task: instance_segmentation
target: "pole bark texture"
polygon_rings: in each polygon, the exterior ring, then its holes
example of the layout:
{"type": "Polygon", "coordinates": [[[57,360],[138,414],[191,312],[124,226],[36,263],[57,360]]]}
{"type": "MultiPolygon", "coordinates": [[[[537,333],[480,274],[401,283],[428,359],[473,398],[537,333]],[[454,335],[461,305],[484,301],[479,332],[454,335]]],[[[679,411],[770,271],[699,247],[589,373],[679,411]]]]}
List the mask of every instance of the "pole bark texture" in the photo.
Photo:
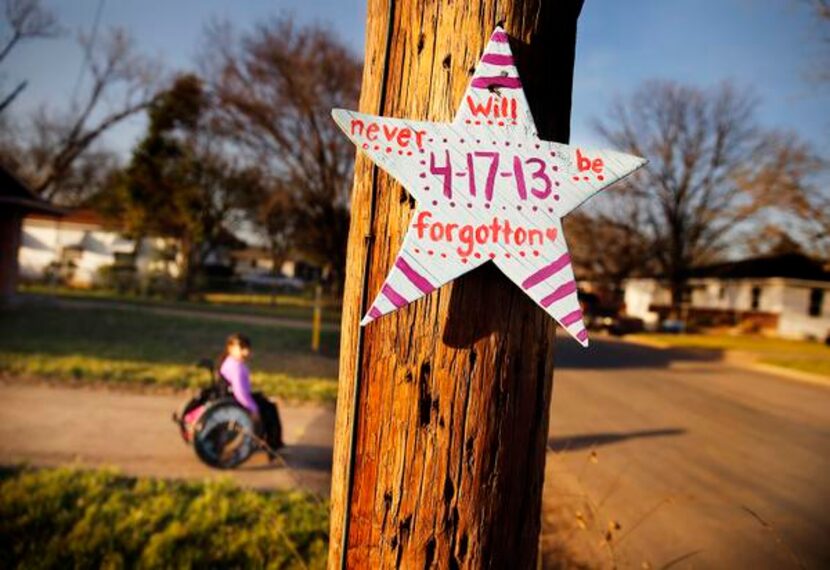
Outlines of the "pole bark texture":
{"type": "MultiPolygon", "coordinates": [[[[357,328],[368,299],[373,299],[396,257],[415,205],[404,188],[357,153],[343,311],[340,373],[333,468],[329,567],[337,568],[340,561],[344,514],[348,513],[347,567],[352,568],[533,568],[536,564],[553,369],[554,321],[489,263],[416,302],[369,325],[361,337],[357,328]],[[359,381],[356,440],[351,501],[347,500],[353,389],[359,381]]],[[[517,65],[541,138],[568,143],[576,25],[583,0],[471,0],[461,1],[396,0],[369,0],[360,112],[435,121],[451,121],[476,64],[494,27],[500,23],[510,36],[517,65]]]]}

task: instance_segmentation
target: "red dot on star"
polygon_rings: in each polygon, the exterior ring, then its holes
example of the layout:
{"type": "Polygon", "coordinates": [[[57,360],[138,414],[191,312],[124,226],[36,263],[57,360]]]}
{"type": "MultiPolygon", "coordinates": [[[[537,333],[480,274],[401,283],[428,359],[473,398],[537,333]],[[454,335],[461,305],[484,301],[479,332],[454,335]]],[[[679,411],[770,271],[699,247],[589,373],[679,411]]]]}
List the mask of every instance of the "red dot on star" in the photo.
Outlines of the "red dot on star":
{"type": "Polygon", "coordinates": [[[477,259],[481,257],[481,254],[477,252],[475,252],[474,255],[477,259]]]}
{"type": "Polygon", "coordinates": [[[431,256],[434,255],[434,250],[428,250],[427,254],[431,256]]]}
{"type": "Polygon", "coordinates": [[[521,257],[525,257],[526,255],[527,254],[523,251],[519,251],[521,252],[519,253],[521,257]]]}
{"type": "Polygon", "coordinates": [[[494,259],[496,256],[496,254],[491,252],[489,255],[490,259],[494,259]]]}
{"type": "Polygon", "coordinates": [[[604,180],[604,176],[602,175],[598,175],[597,178],[598,180],[602,181],[604,180]]]}
{"type": "Polygon", "coordinates": [[[368,149],[369,147],[368,143],[365,143],[361,146],[365,149],[368,149]]]}
{"type": "Polygon", "coordinates": [[[498,124],[498,126],[504,126],[504,122],[503,121],[499,121],[498,124]]]}
{"type": "Polygon", "coordinates": [[[533,253],[533,255],[537,257],[539,256],[539,252],[538,250],[534,250],[533,253]]]}
{"type": "Polygon", "coordinates": [[[393,150],[392,149],[391,147],[386,147],[386,152],[389,153],[393,150]]]}
{"type": "Polygon", "coordinates": [[[442,253],[440,254],[442,258],[446,258],[447,256],[447,254],[446,253],[442,253]]]}
{"type": "Polygon", "coordinates": [[[426,173],[423,173],[423,172],[419,174],[419,177],[422,178],[426,178],[426,173]]]}
{"type": "Polygon", "coordinates": [[[461,261],[463,263],[467,263],[468,259],[467,261],[467,258],[462,258],[461,261]]]}
{"type": "Polygon", "coordinates": [[[575,181],[579,181],[579,176],[574,176],[573,179],[575,181]]]}

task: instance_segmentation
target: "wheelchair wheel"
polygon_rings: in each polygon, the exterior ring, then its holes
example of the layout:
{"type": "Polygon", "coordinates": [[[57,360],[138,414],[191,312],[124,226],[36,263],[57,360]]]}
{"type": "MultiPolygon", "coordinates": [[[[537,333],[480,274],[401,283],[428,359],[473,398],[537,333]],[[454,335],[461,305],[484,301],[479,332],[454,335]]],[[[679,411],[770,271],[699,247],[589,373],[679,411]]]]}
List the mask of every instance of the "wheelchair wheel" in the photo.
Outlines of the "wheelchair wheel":
{"type": "Polygon", "coordinates": [[[193,439],[193,445],[199,459],[209,466],[221,469],[229,469],[237,466],[247,460],[256,449],[256,444],[249,434],[254,433],[254,424],[248,412],[233,400],[225,399],[208,405],[196,424],[193,439]]]}

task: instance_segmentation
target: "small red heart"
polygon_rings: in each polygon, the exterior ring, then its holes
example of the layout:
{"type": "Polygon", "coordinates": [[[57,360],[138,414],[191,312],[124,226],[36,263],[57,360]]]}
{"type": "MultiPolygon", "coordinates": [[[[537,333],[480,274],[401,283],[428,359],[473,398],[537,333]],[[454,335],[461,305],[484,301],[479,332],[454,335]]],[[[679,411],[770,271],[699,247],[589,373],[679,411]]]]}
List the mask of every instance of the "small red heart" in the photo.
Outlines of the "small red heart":
{"type": "Polygon", "coordinates": [[[550,228],[546,230],[546,234],[547,238],[551,241],[555,241],[555,240],[557,236],[558,232],[556,228],[550,228]]]}

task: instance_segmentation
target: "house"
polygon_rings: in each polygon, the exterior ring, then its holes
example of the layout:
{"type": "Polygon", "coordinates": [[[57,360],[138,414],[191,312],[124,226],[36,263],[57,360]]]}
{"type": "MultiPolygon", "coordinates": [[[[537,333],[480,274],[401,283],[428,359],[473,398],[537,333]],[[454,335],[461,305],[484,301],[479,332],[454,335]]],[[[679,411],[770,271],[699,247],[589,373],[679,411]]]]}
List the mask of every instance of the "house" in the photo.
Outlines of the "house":
{"type": "Polygon", "coordinates": [[[140,279],[155,275],[161,275],[174,279],[178,276],[179,268],[175,253],[175,240],[158,237],[143,238],[137,249],[134,240],[126,238],[114,223],[103,218],[91,209],[75,209],[60,217],[42,212],[31,213],[23,221],[18,260],[22,279],[34,281],[49,279],[59,280],[75,287],[90,287],[105,284],[106,268],[123,268],[134,272],[140,279]]]}
{"type": "Polygon", "coordinates": [[[61,216],[63,211],[35,195],[31,189],[8,169],[0,163],[0,304],[5,304],[12,301],[16,292],[19,277],[18,250],[22,239],[21,230],[24,217],[28,214],[48,214],[54,216],[61,216]]]}
{"type": "MultiPolygon", "coordinates": [[[[269,250],[260,246],[252,246],[232,251],[231,256],[235,275],[244,280],[256,276],[274,274],[274,259],[269,250]]],[[[308,282],[319,280],[321,275],[321,268],[301,253],[294,251],[286,255],[276,273],[286,277],[308,282]]]]}
{"type": "MultiPolygon", "coordinates": [[[[683,304],[684,320],[704,326],[739,326],[784,337],[804,339],[825,339],[830,333],[830,265],[798,253],[753,258],[701,267],[694,270],[689,281],[683,304]]],[[[628,279],[625,285],[625,306],[627,315],[639,318],[653,326],[669,316],[671,309],[670,291],[663,281],[655,278],[628,279]]]]}

